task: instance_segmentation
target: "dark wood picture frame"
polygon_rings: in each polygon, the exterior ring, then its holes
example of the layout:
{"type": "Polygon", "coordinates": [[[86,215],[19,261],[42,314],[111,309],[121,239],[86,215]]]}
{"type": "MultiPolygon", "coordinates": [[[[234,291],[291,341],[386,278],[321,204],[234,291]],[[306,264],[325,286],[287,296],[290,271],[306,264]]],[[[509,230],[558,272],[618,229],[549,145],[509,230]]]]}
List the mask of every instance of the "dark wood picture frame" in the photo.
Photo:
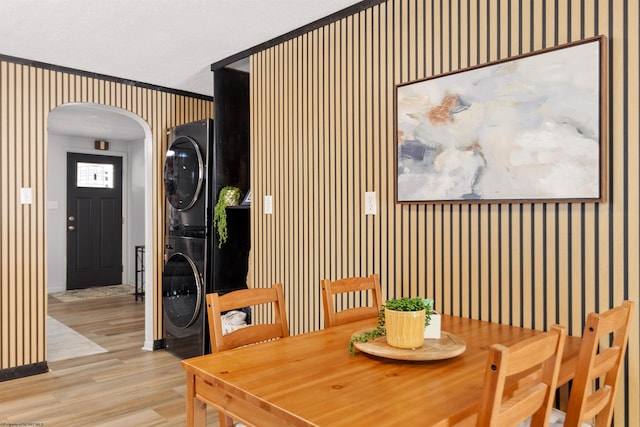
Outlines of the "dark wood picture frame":
{"type": "Polygon", "coordinates": [[[605,197],[605,163],[607,100],[607,60],[605,35],[589,38],[411,82],[396,85],[394,105],[396,203],[473,203],[602,202],[605,197]]]}

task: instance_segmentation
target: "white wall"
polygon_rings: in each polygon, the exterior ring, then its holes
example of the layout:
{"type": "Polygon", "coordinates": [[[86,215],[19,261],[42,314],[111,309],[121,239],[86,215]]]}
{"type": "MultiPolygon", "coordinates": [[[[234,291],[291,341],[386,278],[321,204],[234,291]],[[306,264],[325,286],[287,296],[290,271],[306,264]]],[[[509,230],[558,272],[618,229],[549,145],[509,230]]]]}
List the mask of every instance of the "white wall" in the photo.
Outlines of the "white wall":
{"type": "Polygon", "coordinates": [[[94,138],[49,134],[48,138],[47,181],[46,197],[47,201],[47,284],[49,293],[66,290],[66,175],[67,152],[74,152],[103,155],[118,156],[123,157],[123,263],[124,267],[123,282],[133,284],[135,279],[134,245],[144,245],[145,234],[144,201],[145,180],[144,171],[145,166],[144,147],[144,140],[130,141],[110,141],[109,151],[94,150],[94,138]]]}
{"type": "Polygon", "coordinates": [[[145,173],[145,164],[144,139],[129,143],[129,164],[128,171],[129,181],[127,186],[129,191],[128,198],[128,207],[125,219],[125,227],[128,231],[128,235],[125,235],[125,248],[123,248],[123,254],[126,258],[124,264],[123,281],[130,284],[134,284],[135,278],[135,256],[134,247],[137,245],[145,245],[145,184],[146,180],[145,173]]]}

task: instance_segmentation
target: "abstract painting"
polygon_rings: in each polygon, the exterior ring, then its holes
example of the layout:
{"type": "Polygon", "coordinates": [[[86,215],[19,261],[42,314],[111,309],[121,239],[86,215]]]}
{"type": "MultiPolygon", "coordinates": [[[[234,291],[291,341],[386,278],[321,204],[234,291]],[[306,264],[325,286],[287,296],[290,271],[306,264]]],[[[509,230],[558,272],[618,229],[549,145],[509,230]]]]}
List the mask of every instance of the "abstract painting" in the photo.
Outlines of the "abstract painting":
{"type": "Polygon", "coordinates": [[[471,202],[601,201],[603,197],[604,109],[604,36],[599,36],[466,69],[396,86],[397,192],[396,201],[400,203],[471,202]]]}

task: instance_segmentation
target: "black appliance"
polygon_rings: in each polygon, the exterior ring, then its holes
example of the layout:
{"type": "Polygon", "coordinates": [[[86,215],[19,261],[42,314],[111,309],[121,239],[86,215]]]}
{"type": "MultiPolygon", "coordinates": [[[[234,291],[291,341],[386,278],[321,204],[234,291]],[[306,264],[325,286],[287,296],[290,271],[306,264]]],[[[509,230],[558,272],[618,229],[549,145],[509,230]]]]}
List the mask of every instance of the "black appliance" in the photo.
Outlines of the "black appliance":
{"type": "Polygon", "coordinates": [[[204,277],[206,239],[187,237],[169,237],[165,246],[166,261],[163,273],[162,283],[163,306],[165,318],[165,348],[179,357],[187,358],[205,354],[207,350],[205,297],[206,289],[204,277]]]}
{"type": "Polygon", "coordinates": [[[174,127],[169,134],[170,143],[166,153],[164,171],[164,181],[166,198],[169,207],[168,218],[168,234],[174,236],[206,238],[207,205],[210,198],[209,189],[211,180],[207,176],[210,148],[213,132],[213,121],[209,119],[174,127]]]}
{"type": "Polygon", "coordinates": [[[165,250],[165,264],[162,277],[162,298],[164,315],[165,341],[165,348],[179,357],[187,358],[205,354],[208,349],[206,326],[205,294],[211,290],[206,279],[209,260],[207,241],[211,177],[208,172],[213,135],[213,121],[208,119],[175,127],[170,131],[164,169],[164,181],[166,197],[167,219],[165,250]]]}

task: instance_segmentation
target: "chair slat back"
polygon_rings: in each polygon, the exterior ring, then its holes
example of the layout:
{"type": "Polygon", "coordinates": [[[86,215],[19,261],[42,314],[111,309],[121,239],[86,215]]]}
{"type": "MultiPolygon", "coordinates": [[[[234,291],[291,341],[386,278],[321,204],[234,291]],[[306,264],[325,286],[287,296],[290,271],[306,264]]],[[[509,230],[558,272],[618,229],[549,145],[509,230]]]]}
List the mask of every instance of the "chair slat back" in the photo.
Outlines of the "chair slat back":
{"type": "Polygon", "coordinates": [[[601,314],[591,313],[587,316],[580,349],[575,376],[572,384],[566,416],[565,426],[579,425],[583,422],[592,422],[595,417],[595,427],[610,426],[612,421],[615,396],[628,341],[634,303],[630,301],[624,301],[621,305],[601,314]]]}
{"type": "Polygon", "coordinates": [[[283,287],[279,282],[270,288],[253,288],[234,291],[221,296],[216,293],[206,294],[207,312],[212,352],[217,352],[278,338],[289,336],[284,298],[283,287]],[[263,304],[272,304],[273,309],[274,323],[251,325],[236,330],[231,333],[223,335],[221,315],[225,312],[250,306],[256,306],[263,304]]]}
{"type": "Polygon", "coordinates": [[[566,335],[566,328],[554,324],[549,332],[539,334],[508,347],[496,343],[490,347],[485,376],[483,394],[477,419],[477,426],[513,426],[531,417],[531,426],[545,426],[548,422],[552,407],[566,335]]]}
{"type": "Polygon", "coordinates": [[[325,327],[330,327],[348,323],[359,320],[370,318],[377,318],[382,306],[382,301],[379,277],[376,273],[366,277],[354,277],[332,281],[324,278],[321,282],[325,323],[325,327]],[[356,307],[336,311],[336,305],[334,299],[335,295],[347,293],[361,293],[364,291],[370,292],[370,300],[372,305],[356,307]]]}

